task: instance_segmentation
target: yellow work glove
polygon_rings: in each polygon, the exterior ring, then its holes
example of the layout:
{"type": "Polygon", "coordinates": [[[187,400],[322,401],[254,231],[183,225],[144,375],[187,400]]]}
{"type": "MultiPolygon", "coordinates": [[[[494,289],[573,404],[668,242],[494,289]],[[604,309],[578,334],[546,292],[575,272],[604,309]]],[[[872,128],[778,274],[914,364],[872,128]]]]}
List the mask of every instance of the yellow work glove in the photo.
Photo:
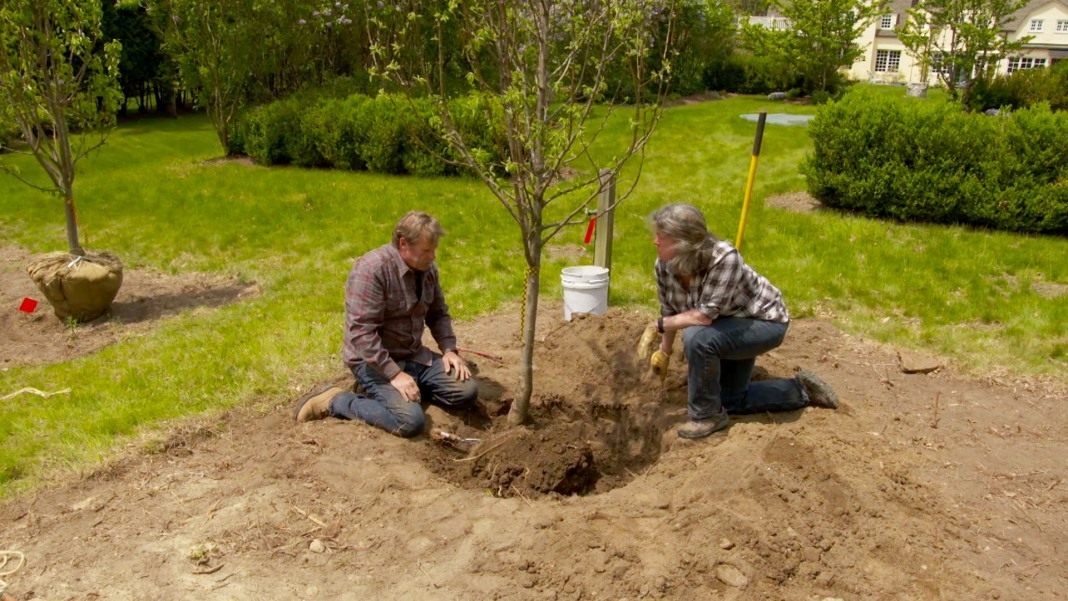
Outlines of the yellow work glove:
{"type": "Polygon", "coordinates": [[[670,362],[670,355],[661,350],[656,350],[652,355],[650,359],[650,366],[654,374],[659,377],[662,383],[666,378],[668,369],[670,362]]]}
{"type": "Polygon", "coordinates": [[[643,362],[648,360],[659,343],[658,339],[659,335],[655,324],[650,324],[643,332],[637,346],[637,356],[639,360],[643,362]]]}

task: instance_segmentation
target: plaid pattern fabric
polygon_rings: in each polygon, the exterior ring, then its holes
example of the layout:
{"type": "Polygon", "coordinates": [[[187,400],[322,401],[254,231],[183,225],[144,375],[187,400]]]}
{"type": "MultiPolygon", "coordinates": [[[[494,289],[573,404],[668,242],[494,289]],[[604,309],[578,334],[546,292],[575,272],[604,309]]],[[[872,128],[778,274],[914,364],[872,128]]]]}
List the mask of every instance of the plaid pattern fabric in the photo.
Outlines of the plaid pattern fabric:
{"type": "Polygon", "coordinates": [[[712,260],[706,269],[694,277],[689,290],[685,289],[677,277],[658,259],[655,264],[655,270],[662,316],[679,314],[696,308],[713,320],[721,316],[744,317],[783,323],[789,322],[789,315],[782,298],[782,293],[764,277],[745,264],[737,250],[727,242],[718,241],[714,247],[712,260]]]}
{"type": "Polygon", "coordinates": [[[364,362],[391,379],[402,370],[398,362],[411,361],[430,366],[433,353],[422,344],[423,328],[428,327],[443,353],[457,348],[451,320],[440,284],[436,265],[421,273],[409,268],[401,258],[398,250],[390,243],[364,254],[356,261],[349,275],[346,287],[346,313],[344,339],[342,351],[344,362],[351,368],[364,362]],[[417,286],[417,277],[423,278],[421,286],[417,286]],[[417,289],[421,289],[421,297],[417,299],[417,289]]]}

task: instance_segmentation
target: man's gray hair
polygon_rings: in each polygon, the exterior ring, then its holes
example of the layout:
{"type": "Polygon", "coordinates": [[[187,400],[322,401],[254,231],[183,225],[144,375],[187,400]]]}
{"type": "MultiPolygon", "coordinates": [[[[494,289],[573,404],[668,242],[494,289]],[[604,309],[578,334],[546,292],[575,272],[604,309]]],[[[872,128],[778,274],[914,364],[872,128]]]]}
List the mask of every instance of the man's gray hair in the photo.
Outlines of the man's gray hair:
{"type": "Polygon", "coordinates": [[[707,230],[705,219],[701,211],[691,205],[678,203],[667,205],[653,212],[647,221],[653,230],[675,241],[676,256],[667,262],[669,269],[675,273],[685,276],[693,276],[704,270],[711,262],[714,245],[719,239],[707,230]]]}
{"type": "Polygon", "coordinates": [[[398,248],[400,238],[404,238],[410,245],[419,242],[425,234],[431,243],[437,243],[444,234],[444,230],[438,221],[427,213],[419,211],[410,211],[396,224],[393,234],[392,244],[398,248]]]}

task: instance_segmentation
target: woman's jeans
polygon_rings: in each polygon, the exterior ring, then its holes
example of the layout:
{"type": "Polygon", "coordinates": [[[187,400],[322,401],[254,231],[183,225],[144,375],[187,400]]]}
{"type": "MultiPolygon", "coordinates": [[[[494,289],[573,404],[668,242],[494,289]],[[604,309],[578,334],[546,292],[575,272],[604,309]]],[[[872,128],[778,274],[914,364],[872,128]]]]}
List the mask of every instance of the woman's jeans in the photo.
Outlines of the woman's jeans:
{"type": "MultiPolygon", "coordinates": [[[[399,436],[410,437],[419,434],[425,426],[425,414],[419,402],[408,401],[400,391],[396,389],[382,373],[364,364],[359,364],[351,369],[366,395],[360,395],[350,392],[339,394],[332,399],[330,407],[331,415],[343,419],[360,420],[399,436]]],[[[472,377],[465,381],[459,381],[451,374],[445,372],[441,356],[435,353],[431,365],[427,366],[410,361],[400,363],[403,370],[414,378],[420,390],[423,400],[447,407],[458,407],[471,402],[477,397],[477,381],[472,377]]]]}
{"type": "Polygon", "coordinates": [[[723,414],[744,414],[794,410],[808,405],[808,400],[799,381],[794,378],[749,382],[756,357],[777,347],[783,342],[789,324],[737,317],[720,317],[708,326],[691,326],[683,330],[684,352],[689,366],[688,381],[688,412],[691,420],[715,419],[723,414]]]}

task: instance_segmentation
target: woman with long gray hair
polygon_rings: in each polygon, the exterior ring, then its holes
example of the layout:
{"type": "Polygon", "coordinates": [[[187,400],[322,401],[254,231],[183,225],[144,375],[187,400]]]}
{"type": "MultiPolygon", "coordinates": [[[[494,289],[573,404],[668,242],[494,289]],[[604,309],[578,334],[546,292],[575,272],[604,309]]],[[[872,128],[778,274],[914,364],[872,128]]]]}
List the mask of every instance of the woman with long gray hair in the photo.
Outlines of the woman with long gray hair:
{"type": "Polygon", "coordinates": [[[662,379],[666,376],[676,332],[682,331],[684,352],[688,366],[688,422],[679,428],[678,436],[691,439],[704,437],[730,426],[730,415],[794,410],[810,405],[836,409],[838,402],[835,392],[816,375],[806,370],[799,370],[795,378],[750,381],[756,357],[777,347],[782,343],[789,325],[789,315],[779,290],[745,263],[736,248],[708,232],[703,214],[696,208],[686,204],[671,204],[658,209],[648,218],[658,253],[655,266],[661,317],[651,327],[662,335],[659,348],[650,358],[650,368],[662,379]]]}

